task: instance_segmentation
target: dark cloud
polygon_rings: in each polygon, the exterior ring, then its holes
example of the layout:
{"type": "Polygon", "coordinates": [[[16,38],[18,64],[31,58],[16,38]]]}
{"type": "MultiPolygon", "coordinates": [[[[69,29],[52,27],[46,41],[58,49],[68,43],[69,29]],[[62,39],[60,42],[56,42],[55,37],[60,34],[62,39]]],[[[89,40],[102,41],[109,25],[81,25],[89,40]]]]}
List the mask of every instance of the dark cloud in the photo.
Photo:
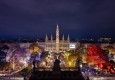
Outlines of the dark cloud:
{"type": "Polygon", "coordinates": [[[115,1],[113,0],[69,0],[0,0],[0,35],[1,37],[6,36],[21,36],[33,38],[41,37],[45,37],[45,34],[51,34],[55,35],[55,29],[58,22],[58,24],[60,29],[60,33],[61,35],[63,34],[68,35],[69,33],[71,37],[80,38],[90,38],[107,37],[105,36],[114,38],[115,31],[114,33],[115,25],[115,1]]]}

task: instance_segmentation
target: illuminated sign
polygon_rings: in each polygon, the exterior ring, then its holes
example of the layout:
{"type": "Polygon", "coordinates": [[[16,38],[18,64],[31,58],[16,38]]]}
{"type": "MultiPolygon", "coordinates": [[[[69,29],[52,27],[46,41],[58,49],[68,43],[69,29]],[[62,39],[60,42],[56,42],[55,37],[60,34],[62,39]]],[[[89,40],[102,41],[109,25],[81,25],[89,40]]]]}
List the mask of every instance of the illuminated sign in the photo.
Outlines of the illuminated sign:
{"type": "Polygon", "coordinates": [[[69,48],[76,48],[76,45],[75,44],[71,44],[70,43],[69,48]]]}

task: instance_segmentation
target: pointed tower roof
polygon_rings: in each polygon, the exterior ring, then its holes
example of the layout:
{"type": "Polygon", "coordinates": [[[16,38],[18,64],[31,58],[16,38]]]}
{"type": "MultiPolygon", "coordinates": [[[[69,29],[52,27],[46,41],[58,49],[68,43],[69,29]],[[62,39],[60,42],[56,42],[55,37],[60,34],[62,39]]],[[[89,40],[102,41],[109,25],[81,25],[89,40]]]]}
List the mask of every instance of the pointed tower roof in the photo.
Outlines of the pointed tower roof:
{"type": "Polygon", "coordinates": [[[70,41],[70,38],[68,34],[67,40],[70,41]]]}
{"type": "Polygon", "coordinates": [[[48,39],[47,33],[46,36],[45,40],[47,41],[48,39]]]}
{"type": "Polygon", "coordinates": [[[51,33],[51,40],[53,40],[53,37],[51,33]]]}
{"type": "Polygon", "coordinates": [[[46,33],[46,38],[48,38],[47,35],[46,33]]]}
{"type": "Polygon", "coordinates": [[[62,40],[64,40],[64,35],[63,33],[62,40]]]}
{"type": "Polygon", "coordinates": [[[58,23],[57,26],[56,30],[59,30],[58,23]]]}

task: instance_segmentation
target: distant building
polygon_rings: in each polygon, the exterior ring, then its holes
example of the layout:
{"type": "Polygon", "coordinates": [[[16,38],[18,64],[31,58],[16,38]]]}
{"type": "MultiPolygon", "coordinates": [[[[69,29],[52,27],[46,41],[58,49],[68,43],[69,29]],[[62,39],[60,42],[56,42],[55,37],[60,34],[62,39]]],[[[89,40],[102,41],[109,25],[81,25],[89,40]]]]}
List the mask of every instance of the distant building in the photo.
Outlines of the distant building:
{"type": "Polygon", "coordinates": [[[100,38],[99,41],[104,42],[110,42],[111,40],[111,38],[100,38]]]}
{"type": "MultiPolygon", "coordinates": [[[[56,52],[61,52],[70,50],[74,50],[76,47],[77,46],[79,46],[79,42],[72,42],[70,40],[69,34],[66,40],[63,34],[62,39],[58,38],[60,37],[59,30],[59,28],[57,24],[56,33],[56,37],[55,40],[51,34],[51,36],[50,40],[46,34],[45,41],[37,41],[36,43],[43,48],[44,48],[45,51],[56,52]],[[77,45],[75,44],[77,43],[77,45]]],[[[26,43],[20,43],[20,47],[23,48],[27,48],[31,45],[29,44],[33,44],[28,42],[26,43]]]]}
{"type": "Polygon", "coordinates": [[[69,46],[70,42],[69,34],[66,41],[64,38],[64,36],[63,34],[62,39],[63,40],[59,39],[59,28],[57,24],[56,33],[56,39],[54,40],[52,35],[51,34],[51,39],[49,40],[46,34],[45,42],[46,48],[45,46],[45,51],[51,51],[55,52],[64,51],[70,50],[69,46]]]}
{"type": "MultiPolygon", "coordinates": [[[[93,39],[83,39],[79,41],[70,41],[73,39],[70,39],[69,34],[66,39],[64,36],[64,34],[60,39],[59,28],[57,24],[56,29],[56,36],[53,37],[52,34],[50,38],[46,35],[45,39],[41,39],[29,41],[25,39],[24,38],[24,42],[23,40],[16,41],[18,42],[9,41],[9,42],[4,40],[0,41],[0,47],[4,46],[2,45],[7,45],[11,48],[15,46],[20,46],[22,48],[29,48],[29,47],[32,43],[36,43],[44,49],[44,51],[57,52],[62,52],[70,50],[75,50],[77,47],[82,46],[86,48],[90,45],[93,44],[97,45],[98,46],[102,49],[103,49],[107,46],[113,46],[115,49],[115,41],[110,38],[101,38],[97,40],[93,39]]],[[[111,53],[115,53],[114,50],[111,50],[111,53]]]]}

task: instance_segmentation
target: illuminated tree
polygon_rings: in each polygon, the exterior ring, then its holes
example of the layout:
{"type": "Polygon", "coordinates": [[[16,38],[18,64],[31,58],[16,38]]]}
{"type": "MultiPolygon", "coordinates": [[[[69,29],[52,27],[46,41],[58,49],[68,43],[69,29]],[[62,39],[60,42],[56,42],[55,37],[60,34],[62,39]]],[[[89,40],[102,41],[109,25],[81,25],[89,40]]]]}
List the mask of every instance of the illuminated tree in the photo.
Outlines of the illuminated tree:
{"type": "Polygon", "coordinates": [[[76,67],[76,61],[79,57],[77,54],[73,53],[72,54],[68,56],[69,63],[70,67],[76,67]]]}
{"type": "Polygon", "coordinates": [[[65,57],[66,67],[76,67],[76,61],[79,57],[79,54],[71,51],[69,51],[65,53],[65,54],[66,59],[65,57]]]}
{"type": "Polygon", "coordinates": [[[29,48],[30,53],[32,54],[41,52],[41,47],[37,45],[39,44],[36,43],[34,43],[30,45],[29,48]]]}
{"type": "Polygon", "coordinates": [[[21,70],[22,74],[23,72],[22,76],[27,76],[32,70],[32,68],[31,67],[27,67],[21,70]]]}
{"type": "Polygon", "coordinates": [[[41,58],[41,53],[42,55],[41,51],[41,47],[37,45],[39,44],[36,43],[34,43],[29,46],[29,51],[31,55],[30,62],[33,63],[33,73],[35,71],[35,67],[38,67],[39,62],[40,64],[41,58]]]}
{"type": "Polygon", "coordinates": [[[86,52],[86,48],[82,46],[80,46],[76,48],[75,52],[79,53],[80,54],[84,54],[86,52]]]}
{"type": "Polygon", "coordinates": [[[83,62],[86,62],[86,53],[85,55],[86,51],[86,48],[82,46],[80,46],[76,48],[75,53],[79,56],[78,59],[83,62]]]}
{"type": "Polygon", "coordinates": [[[95,45],[90,45],[90,47],[89,45],[85,54],[86,58],[85,58],[88,63],[93,63],[95,66],[96,67],[100,68],[113,74],[115,74],[115,64],[110,62],[109,60],[108,62],[108,58],[107,55],[104,54],[103,50],[98,47],[95,45]]]}
{"type": "Polygon", "coordinates": [[[27,61],[26,63],[27,59],[24,53],[21,49],[17,49],[13,51],[9,59],[8,59],[12,64],[11,65],[13,70],[16,70],[23,69],[23,68],[28,66],[27,61]],[[21,67],[20,68],[20,66],[21,66],[21,67]]]}
{"type": "Polygon", "coordinates": [[[68,57],[71,53],[72,52],[68,51],[66,52],[65,53],[66,59],[68,59],[68,57]]]}
{"type": "Polygon", "coordinates": [[[107,66],[108,61],[108,57],[105,55],[104,54],[103,50],[98,47],[95,45],[92,45],[88,46],[88,47],[85,54],[86,58],[85,58],[88,63],[92,63],[99,68],[103,68],[106,64],[107,66]]]}

